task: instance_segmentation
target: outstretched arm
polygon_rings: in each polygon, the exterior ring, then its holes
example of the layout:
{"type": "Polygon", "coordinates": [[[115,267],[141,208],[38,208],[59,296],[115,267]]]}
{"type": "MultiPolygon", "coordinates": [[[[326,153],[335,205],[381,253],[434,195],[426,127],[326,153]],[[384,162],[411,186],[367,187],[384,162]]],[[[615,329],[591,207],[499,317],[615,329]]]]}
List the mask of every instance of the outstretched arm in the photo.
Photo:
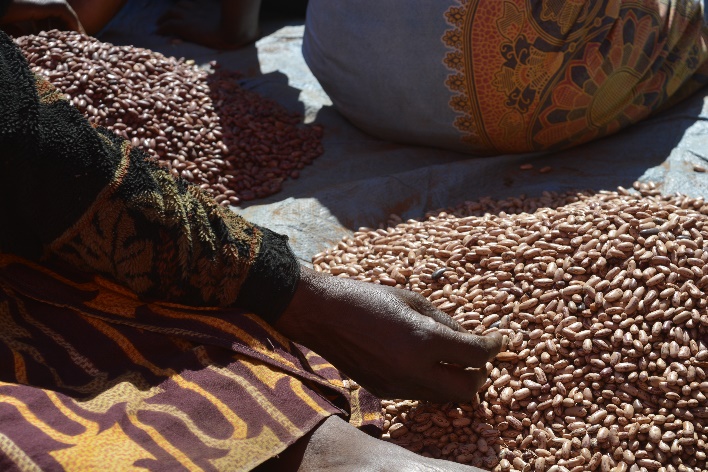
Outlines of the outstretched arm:
{"type": "Polygon", "coordinates": [[[0,235],[0,250],[35,259],[54,260],[113,280],[144,297],[195,305],[246,307],[262,317],[291,339],[310,347],[373,392],[383,397],[470,401],[487,378],[485,364],[501,350],[503,341],[500,336],[474,337],[416,293],[320,274],[299,266],[284,237],[250,223],[221,206],[195,186],[188,185],[147,159],[141,151],[104,129],[94,128],[47,82],[32,75],[22,55],[10,39],[0,31],[0,218],[5,224],[0,235]]]}
{"type": "Polygon", "coordinates": [[[501,350],[505,341],[500,335],[478,336],[470,334],[448,315],[434,307],[427,299],[414,292],[322,274],[303,267],[295,296],[274,327],[290,338],[312,349],[380,398],[408,398],[441,402],[451,401],[470,402],[487,379],[486,363],[494,358],[501,350]]]}

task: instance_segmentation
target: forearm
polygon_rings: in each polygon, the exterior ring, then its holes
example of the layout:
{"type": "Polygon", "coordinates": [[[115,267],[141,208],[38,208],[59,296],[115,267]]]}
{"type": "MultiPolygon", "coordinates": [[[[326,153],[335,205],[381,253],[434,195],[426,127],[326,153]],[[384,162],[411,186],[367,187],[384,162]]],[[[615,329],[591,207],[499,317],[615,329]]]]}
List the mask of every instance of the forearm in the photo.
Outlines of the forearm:
{"type": "Polygon", "coordinates": [[[497,355],[505,340],[496,334],[483,337],[470,335],[446,314],[438,310],[427,300],[414,292],[319,273],[303,267],[300,282],[291,303],[274,326],[289,339],[304,345],[316,352],[368,390],[381,398],[405,398],[429,400],[438,402],[471,400],[487,379],[486,363],[497,355]]]}

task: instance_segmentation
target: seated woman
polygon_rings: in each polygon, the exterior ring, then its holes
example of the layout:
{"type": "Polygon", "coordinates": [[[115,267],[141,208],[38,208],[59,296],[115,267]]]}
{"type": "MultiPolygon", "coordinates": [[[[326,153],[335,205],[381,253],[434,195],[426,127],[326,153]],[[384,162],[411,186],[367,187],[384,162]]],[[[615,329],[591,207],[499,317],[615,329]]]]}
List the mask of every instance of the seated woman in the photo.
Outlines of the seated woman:
{"type": "MultiPolygon", "coordinates": [[[[464,466],[425,458],[374,438],[382,424],[380,401],[374,396],[469,402],[487,378],[485,364],[503,348],[501,336],[471,336],[448,316],[412,292],[323,275],[299,265],[284,237],[248,222],[218,204],[199,189],[173,177],[127,141],[89,123],[51,84],[32,74],[22,54],[8,36],[0,30],[0,344],[0,470],[249,470],[259,466],[273,470],[473,470],[464,466]]],[[[0,18],[9,1],[0,0],[0,18]]]]}
{"type": "Polygon", "coordinates": [[[347,1],[311,0],[308,8],[303,51],[307,63],[339,111],[356,126],[373,135],[388,140],[450,149],[477,155],[493,155],[554,150],[574,146],[615,133],[692,94],[708,81],[708,36],[702,0],[596,0],[449,0],[347,1]]]}

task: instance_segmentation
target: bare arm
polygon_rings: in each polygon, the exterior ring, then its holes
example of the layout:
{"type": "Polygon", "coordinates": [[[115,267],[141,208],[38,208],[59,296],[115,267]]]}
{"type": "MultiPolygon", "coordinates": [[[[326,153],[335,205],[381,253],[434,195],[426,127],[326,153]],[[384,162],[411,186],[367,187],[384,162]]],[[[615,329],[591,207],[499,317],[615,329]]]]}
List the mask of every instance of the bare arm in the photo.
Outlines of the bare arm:
{"type": "Polygon", "coordinates": [[[500,335],[478,336],[470,334],[446,314],[438,310],[426,299],[414,292],[317,273],[301,266],[300,278],[294,297],[274,326],[289,338],[312,349],[367,389],[381,398],[410,398],[442,402],[451,401],[471,401],[487,378],[486,363],[498,354],[506,341],[500,335]]]}

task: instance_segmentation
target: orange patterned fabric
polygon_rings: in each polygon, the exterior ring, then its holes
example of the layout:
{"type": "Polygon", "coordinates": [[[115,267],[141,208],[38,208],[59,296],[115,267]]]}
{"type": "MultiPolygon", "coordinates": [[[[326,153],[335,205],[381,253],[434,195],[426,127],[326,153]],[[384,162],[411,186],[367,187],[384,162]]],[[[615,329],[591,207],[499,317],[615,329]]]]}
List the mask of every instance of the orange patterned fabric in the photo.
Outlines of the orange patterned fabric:
{"type": "Polygon", "coordinates": [[[442,38],[449,50],[443,61],[450,71],[446,84],[453,95],[449,105],[458,114],[453,124],[474,153],[495,154],[560,149],[583,143],[613,133],[694,92],[708,81],[708,50],[701,3],[691,0],[641,0],[631,1],[609,0],[499,0],[457,0],[457,4],[448,9],[445,16],[450,28],[442,38]]]}
{"type": "Polygon", "coordinates": [[[141,302],[134,294],[108,281],[81,273],[57,272],[13,256],[0,254],[0,470],[125,470],[140,468],[148,470],[248,470],[277,454],[333,413],[345,416],[357,427],[377,429],[381,425],[380,402],[361,389],[349,389],[336,369],[314,353],[283,338],[259,318],[243,311],[141,302]]]}

